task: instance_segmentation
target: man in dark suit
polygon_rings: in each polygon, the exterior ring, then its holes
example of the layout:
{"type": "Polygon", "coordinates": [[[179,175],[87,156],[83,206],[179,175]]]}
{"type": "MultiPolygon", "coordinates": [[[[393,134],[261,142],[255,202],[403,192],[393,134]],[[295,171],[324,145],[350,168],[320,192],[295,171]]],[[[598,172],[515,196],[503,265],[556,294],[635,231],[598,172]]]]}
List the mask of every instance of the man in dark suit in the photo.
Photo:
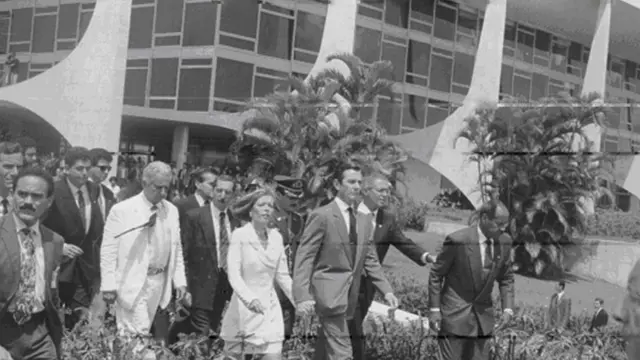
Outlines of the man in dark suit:
{"type": "Polygon", "coordinates": [[[66,240],[63,249],[64,260],[59,275],[59,290],[61,302],[73,312],[65,317],[65,326],[69,329],[73,328],[93,301],[93,297],[99,291],[100,277],[99,252],[104,225],[104,221],[97,202],[98,190],[96,185],[88,181],[88,172],[91,167],[91,156],[88,149],[81,147],[73,147],[66,152],[65,159],[67,174],[65,179],[55,182],[54,201],[43,223],[66,240]]]}
{"type": "Polygon", "coordinates": [[[187,333],[196,332],[208,335],[209,330],[218,331],[226,302],[230,300],[232,291],[226,272],[226,263],[228,246],[232,231],[240,225],[238,221],[231,217],[227,208],[235,187],[235,180],[225,174],[217,177],[213,186],[213,194],[210,205],[190,210],[186,215],[185,228],[183,232],[184,256],[189,291],[192,295],[192,304],[189,317],[173,324],[170,331],[169,340],[170,344],[178,340],[178,333],[187,333]]]}
{"type": "Polygon", "coordinates": [[[429,302],[431,327],[438,332],[438,346],[444,360],[482,360],[488,358],[489,352],[487,341],[493,336],[494,326],[494,316],[492,294],[494,282],[498,281],[503,311],[502,322],[506,323],[513,314],[514,298],[514,278],[510,258],[512,239],[504,231],[509,221],[509,212],[503,204],[492,201],[482,206],[478,211],[478,224],[455,232],[447,236],[429,274],[429,302]]]}
{"type": "Polygon", "coordinates": [[[557,283],[555,290],[557,291],[552,296],[550,302],[547,319],[547,326],[552,329],[561,332],[567,328],[571,312],[571,300],[565,293],[565,288],[566,284],[563,280],[557,283]]]}
{"type": "Polygon", "coordinates": [[[57,281],[56,277],[62,258],[64,240],[57,234],[40,224],[40,218],[50,205],[54,191],[54,183],[52,177],[45,171],[36,167],[26,169],[18,175],[15,181],[13,194],[14,210],[0,220],[0,245],[3,249],[0,253],[0,350],[5,349],[16,360],[57,360],[62,358],[61,343],[63,332],[62,323],[58,310],[56,290],[57,281]]]}
{"type": "Polygon", "coordinates": [[[0,216],[3,216],[9,213],[12,209],[13,203],[11,199],[11,195],[13,191],[13,183],[20,170],[24,164],[22,149],[18,143],[6,142],[0,142],[0,177],[2,178],[0,181],[0,216]]]}
{"type": "Polygon", "coordinates": [[[186,215],[189,211],[209,204],[213,196],[213,187],[217,176],[211,169],[204,169],[198,171],[193,174],[195,189],[194,193],[175,202],[174,205],[178,208],[180,216],[181,224],[186,219],[186,215]]]}
{"type": "Polygon", "coordinates": [[[603,308],[604,300],[600,298],[595,298],[595,309],[596,309],[592,318],[589,330],[591,333],[595,330],[599,330],[604,327],[607,326],[609,317],[607,311],[603,308]]]}
{"type": "Polygon", "coordinates": [[[116,202],[116,200],[112,190],[107,187],[104,183],[108,177],[112,168],[111,164],[113,161],[113,157],[107,150],[100,148],[95,148],[90,150],[92,163],[91,176],[89,176],[89,180],[95,184],[98,191],[98,196],[97,198],[98,206],[105,221],[109,211],[116,202]]]}
{"type": "MultiPolygon", "coordinates": [[[[369,212],[373,214],[375,230],[374,235],[374,243],[380,264],[382,264],[391,244],[408,258],[418,265],[423,266],[435,260],[426,250],[405,236],[396,220],[395,214],[388,209],[389,199],[391,192],[391,184],[386,177],[380,174],[373,174],[365,179],[363,201],[360,205],[360,209],[365,213],[369,212]]],[[[373,283],[368,277],[363,276],[359,298],[360,311],[358,311],[361,316],[360,321],[354,322],[355,328],[351,330],[354,335],[352,339],[354,360],[364,360],[365,346],[364,335],[362,325],[374,298],[375,290],[373,283]]]]}
{"type": "Polygon", "coordinates": [[[398,302],[383,272],[372,243],[373,225],[371,214],[362,213],[357,210],[362,184],[362,172],[360,168],[352,164],[345,163],[338,166],[334,174],[333,184],[337,193],[336,198],[328,204],[315,210],[310,214],[295,257],[293,283],[293,294],[297,309],[302,313],[309,313],[315,308],[319,321],[318,338],[314,355],[314,360],[342,360],[351,358],[352,354],[350,323],[361,320],[357,311],[361,277],[364,272],[371,279],[375,286],[384,296],[391,308],[397,308],[398,302]]]}

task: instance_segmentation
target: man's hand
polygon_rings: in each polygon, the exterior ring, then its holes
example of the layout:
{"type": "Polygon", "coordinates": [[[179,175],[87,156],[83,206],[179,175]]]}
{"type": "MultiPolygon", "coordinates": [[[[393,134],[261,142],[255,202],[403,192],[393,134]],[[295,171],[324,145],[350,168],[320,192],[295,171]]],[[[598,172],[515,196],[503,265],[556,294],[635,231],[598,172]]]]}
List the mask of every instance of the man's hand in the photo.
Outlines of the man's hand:
{"type": "Polygon", "coordinates": [[[397,309],[399,305],[399,301],[398,300],[393,293],[388,293],[384,295],[385,300],[391,309],[397,309]]]}
{"type": "Polygon", "coordinates": [[[260,314],[264,314],[264,313],[266,309],[258,299],[254,299],[248,304],[247,308],[253,312],[260,314]]]}
{"type": "Polygon", "coordinates": [[[298,304],[296,308],[297,312],[302,315],[307,315],[311,314],[314,310],[315,306],[315,301],[309,300],[311,301],[305,301],[301,303],[298,304]]]}
{"type": "Polygon", "coordinates": [[[182,286],[177,288],[175,293],[176,295],[176,300],[184,305],[184,306],[189,307],[191,306],[191,296],[186,287],[182,286]]]}
{"type": "Polygon", "coordinates": [[[63,256],[69,259],[72,259],[82,255],[84,253],[82,249],[75,245],[65,243],[63,246],[63,256]]]}
{"type": "Polygon", "coordinates": [[[436,257],[428,252],[426,252],[421,256],[421,260],[424,265],[426,265],[432,263],[432,264],[436,262],[436,257]]]}
{"type": "Polygon", "coordinates": [[[103,299],[106,304],[109,305],[113,304],[116,301],[117,297],[117,292],[115,291],[106,291],[102,293],[103,299]]]}
{"type": "Polygon", "coordinates": [[[441,312],[438,310],[432,310],[430,313],[429,318],[430,326],[434,331],[439,332],[441,328],[441,324],[442,318],[441,312]]]}

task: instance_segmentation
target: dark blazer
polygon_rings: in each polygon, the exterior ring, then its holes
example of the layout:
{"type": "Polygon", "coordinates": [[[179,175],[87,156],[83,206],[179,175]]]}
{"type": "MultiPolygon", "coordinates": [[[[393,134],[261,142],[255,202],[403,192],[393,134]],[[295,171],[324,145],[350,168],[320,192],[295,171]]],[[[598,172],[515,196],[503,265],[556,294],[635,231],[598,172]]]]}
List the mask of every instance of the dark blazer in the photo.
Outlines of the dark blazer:
{"type": "MultiPolygon", "coordinates": [[[[8,215],[0,218],[0,321],[5,316],[12,316],[7,314],[10,306],[18,289],[20,278],[21,261],[20,248],[16,225],[13,216],[8,215]]],[[[63,238],[44,226],[40,226],[40,230],[45,262],[45,283],[51,285],[46,287],[46,294],[45,309],[47,316],[46,323],[51,337],[57,350],[59,358],[61,358],[61,344],[63,332],[62,321],[57,304],[56,291],[52,288],[54,271],[60,266],[62,259],[62,249],[64,242],[63,238]]]]}
{"type": "Polygon", "coordinates": [[[55,182],[54,200],[45,219],[43,224],[63,237],[66,243],[75,245],[81,248],[85,254],[62,264],[58,280],[62,282],[74,282],[74,275],[92,283],[99,278],[99,253],[104,225],[104,221],[97,201],[98,193],[97,185],[90,182],[86,182],[91,204],[91,216],[89,229],[86,235],[81,220],[80,211],[67,181],[63,179],[55,182]]]}
{"type": "MultiPolygon", "coordinates": [[[[382,264],[391,245],[392,245],[407,257],[420,266],[424,265],[421,259],[426,250],[408,238],[404,236],[401,228],[397,222],[394,214],[383,209],[379,209],[377,215],[374,236],[374,243],[380,264],[382,264]]],[[[370,278],[364,276],[361,288],[361,296],[362,300],[361,304],[363,316],[365,316],[373,300],[375,289],[370,278]]]]}
{"type": "Polygon", "coordinates": [[[512,245],[512,240],[509,235],[503,234],[493,243],[494,264],[488,276],[483,280],[483,273],[478,232],[478,228],[474,226],[457,231],[447,236],[437,257],[436,261],[432,266],[429,277],[429,309],[439,308],[442,316],[441,329],[442,333],[470,337],[474,337],[492,334],[494,326],[494,314],[492,296],[494,282],[498,281],[503,309],[514,307],[514,278],[510,256],[512,245]]]}
{"type": "Polygon", "coordinates": [[[590,326],[589,331],[591,331],[607,326],[609,318],[609,316],[606,310],[604,309],[600,309],[592,318],[590,326]]]}
{"type": "Polygon", "coordinates": [[[571,311],[571,300],[565,293],[562,297],[558,302],[558,294],[554,293],[551,298],[548,312],[547,323],[550,328],[555,328],[566,329],[570,317],[571,311]]]}
{"type": "Polygon", "coordinates": [[[112,191],[108,187],[103,184],[100,184],[105,201],[105,218],[108,216],[109,212],[113,205],[117,202],[115,196],[112,191]]]}
{"type": "Polygon", "coordinates": [[[178,209],[181,223],[186,220],[186,216],[189,211],[193,209],[199,208],[200,206],[194,194],[192,194],[184,198],[178,200],[173,203],[178,209]]]}
{"type": "MultiPolygon", "coordinates": [[[[183,230],[183,237],[185,265],[187,272],[188,287],[192,296],[192,307],[212,310],[213,301],[216,294],[217,285],[221,274],[218,268],[218,261],[216,249],[216,238],[211,207],[207,206],[193,209],[186,213],[185,227],[183,230]]],[[[227,214],[232,231],[240,226],[240,222],[230,216],[227,210],[227,214]]],[[[228,234],[230,240],[232,234],[228,234]]]]}

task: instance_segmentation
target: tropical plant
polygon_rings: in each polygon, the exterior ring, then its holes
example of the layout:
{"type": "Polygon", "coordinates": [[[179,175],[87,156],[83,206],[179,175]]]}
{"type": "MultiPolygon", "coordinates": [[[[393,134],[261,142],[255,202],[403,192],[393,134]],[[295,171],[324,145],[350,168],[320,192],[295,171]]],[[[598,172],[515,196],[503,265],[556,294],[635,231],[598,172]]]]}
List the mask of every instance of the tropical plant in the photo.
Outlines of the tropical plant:
{"type": "Polygon", "coordinates": [[[564,247],[577,241],[585,234],[588,224],[589,200],[603,196],[613,199],[611,191],[602,185],[603,181],[612,179],[604,164],[609,160],[602,155],[589,152],[591,143],[585,134],[585,127],[594,122],[604,126],[601,114],[605,109],[589,105],[598,97],[594,95],[581,99],[575,99],[565,93],[557,98],[541,100],[541,105],[525,108],[502,107],[498,109],[488,106],[481,107],[475,115],[466,120],[466,125],[459,135],[475,146],[472,158],[480,168],[480,189],[486,196],[496,198],[505,203],[511,212],[510,232],[514,240],[513,258],[515,270],[536,275],[554,275],[563,270],[564,247]]]}

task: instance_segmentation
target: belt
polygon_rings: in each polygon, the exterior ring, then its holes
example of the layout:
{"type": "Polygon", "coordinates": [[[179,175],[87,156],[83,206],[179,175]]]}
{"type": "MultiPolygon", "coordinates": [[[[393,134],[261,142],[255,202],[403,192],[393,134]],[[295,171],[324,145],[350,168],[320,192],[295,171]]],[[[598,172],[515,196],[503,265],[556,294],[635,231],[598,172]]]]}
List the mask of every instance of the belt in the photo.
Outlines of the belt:
{"type": "Polygon", "coordinates": [[[163,267],[156,267],[150,266],[147,271],[147,275],[150,276],[158,275],[165,272],[167,268],[163,267]]]}

